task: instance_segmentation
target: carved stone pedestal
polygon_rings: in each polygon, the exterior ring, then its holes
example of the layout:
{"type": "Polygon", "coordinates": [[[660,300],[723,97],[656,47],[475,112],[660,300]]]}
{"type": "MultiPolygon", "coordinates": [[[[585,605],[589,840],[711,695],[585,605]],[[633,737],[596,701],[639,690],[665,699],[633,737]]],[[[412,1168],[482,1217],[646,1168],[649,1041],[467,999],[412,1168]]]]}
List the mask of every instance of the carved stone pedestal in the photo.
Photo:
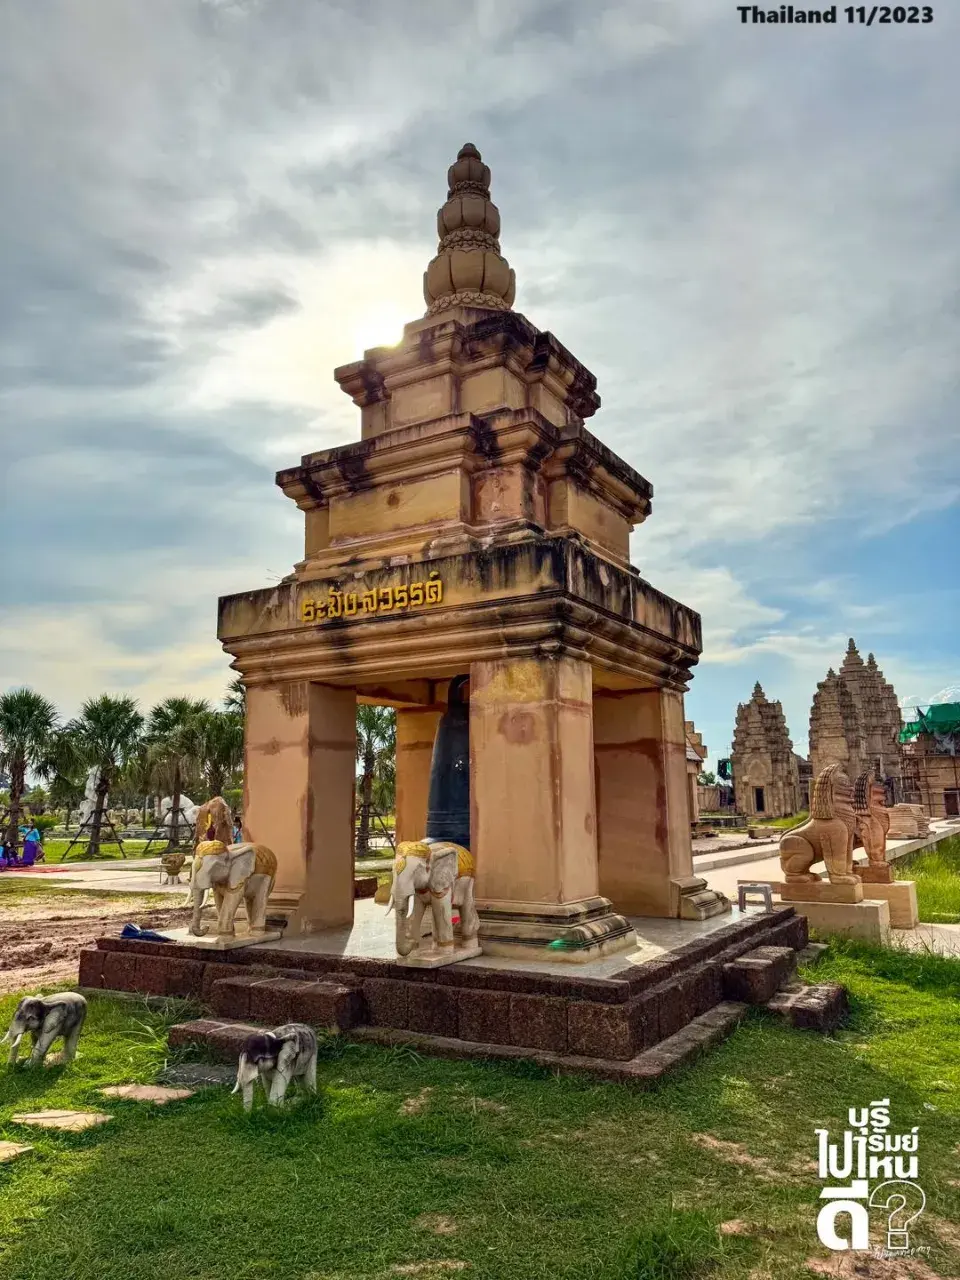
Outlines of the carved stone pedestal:
{"type": "Polygon", "coordinates": [[[471,946],[458,946],[442,948],[430,946],[419,950],[406,957],[397,957],[395,964],[412,968],[438,968],[478,957],[483,953],[479,944],[471,946]]]}
{"type": "Polygon", "coordinates": [[[791,899],[790,903],[798,914],[805,916],[810,927],[822,935],[836,935],[856,938],[873,943],[887,944],[890,937],[890,911],[886,901],[872,899],[846,903],[825,901],[803,901],[791,899]]]}
{"type": "Polygon", "coordinates": [[[675,914],[678,918],[688,920],[704,920],[731,911],[731,902],[723,894],[709,888],[703,877],[691,876],[671,880],[671,889],[677,894],[678,904],[675,914]]]}
{"type": "Polygon", "coordinates": [[[278,941],[284,936],[278,931],[264,930],[263,931],[243,929],[239,925],[235,935],[218,935],[212,932],[200,938],[191,934],[187,928],[181,928],[163,931],[163,936],[172,942],[211,951],[227,951],[251,946],[257,944],[278,941]]]}
{"type": "Polygon", "coordinates": [[[480,938],[484,954],[521,958],[579,962],[598,959],[602,956],[634,948],[637,944],[636,934],[626,918],[615,913],[608,898],[594,897],[583,901],[555,904],[486,900],[477,904],[481,919],[480,938]]]}
{"type": "Polygon", "coordinates": [[[898,881],[890,883],[873,883],[868,885],[866,891],[871,899],[884,901],[888,906],[891,927],[897,929],[914,929],[919,922],[916,888],[915,881],[898,881]]]}
{"type": "Polygon", "coordinates": [[[781,887],[780,895],[783,902],[798,903],[816,902],[821,903],[854,904],[861,902],[864,897],[863,885],[859,881],[851,884],[835,883],[825,880],[820,881],[798,882],[787,881],[781,887]]]}
{"type": "Polygon", "coordinates": [[[890,884],[894,882],[893,868],[887,863],[866,863],[854,867],[855,872],[864,884],[876,885],[881,884],[890,884]]]}

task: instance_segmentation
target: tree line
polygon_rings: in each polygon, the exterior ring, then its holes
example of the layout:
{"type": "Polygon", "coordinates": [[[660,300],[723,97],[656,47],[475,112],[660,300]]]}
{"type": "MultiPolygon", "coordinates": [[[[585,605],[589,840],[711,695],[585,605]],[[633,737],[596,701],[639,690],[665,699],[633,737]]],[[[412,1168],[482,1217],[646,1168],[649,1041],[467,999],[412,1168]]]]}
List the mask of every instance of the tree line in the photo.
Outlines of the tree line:
{"type": "MultiPolygon", "coordinates": [[[[17,848],[30,777],[44,779],[49,806],[69,812],[81,802],[90,769],[98,772],[87,854],[92,859],[99,855],[108,796],[125,796],[138,802],[151,795],[169,795],[172,804],[171,845],[178,844],[181,797],[186,794],[199,801],[242,787],[245,697],[242,680],[234,678],[220,707],[203,700],[169,696],[144,714],[133,697],[104,694],[85,701],[76,717],[64,722],[53,703],[31,688],[19,688],[0,695],[0,770],[10,776],[6,836],[17,848]]],[[[366,854],[375,818],[392,812],[395,800],[395,713],[387,707],[359,705],[357,711],[357,853],[366,854]]]]}

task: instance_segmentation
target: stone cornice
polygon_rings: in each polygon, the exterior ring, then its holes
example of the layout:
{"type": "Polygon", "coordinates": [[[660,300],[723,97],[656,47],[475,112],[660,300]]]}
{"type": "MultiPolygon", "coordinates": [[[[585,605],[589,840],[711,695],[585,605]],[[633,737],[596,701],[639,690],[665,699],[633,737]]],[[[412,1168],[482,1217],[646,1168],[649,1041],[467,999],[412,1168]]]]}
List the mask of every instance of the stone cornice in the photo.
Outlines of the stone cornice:
{"type": "Polygon", "coordinates": [[[584,419],[593,415],[600,405],[595,376],[549,332],[537,330],[526,318],[515,312],[470,312],[465,309],[406,326],[404,341],[394,348],[374,348],[365,352],[364,359],[334,369],[334,379],[361,409],[387,398],[395,388],[448,373],[461,377],[488,367],[506,365],[529,386],[541,382],[547,384],[577,418],[584,419]]]}
{"type": "MultiPolygon", "coordinates": [[[[582,657],[629,684],[684,690],[701,649],[699,616],[655,590],[632,571],[618,569],[570,540],[561,538],[494,549],[488,553],[439,558],[420,565],[395,566],[370,577],[373,583],[419,578],[427,567],[438,570],[450,585],[442,605],[401,615],[385,614],[309,624],[300,621],[299,602],[312,585],[292,583],[221,599],[219,637],[248,682],[305,679],[353,685],[375,679],[442,677],[465,664],[506,655],[563,654],[582,657]]],[[[345,588],[360,576],[345,572],[340,579],[345,588]]]]}

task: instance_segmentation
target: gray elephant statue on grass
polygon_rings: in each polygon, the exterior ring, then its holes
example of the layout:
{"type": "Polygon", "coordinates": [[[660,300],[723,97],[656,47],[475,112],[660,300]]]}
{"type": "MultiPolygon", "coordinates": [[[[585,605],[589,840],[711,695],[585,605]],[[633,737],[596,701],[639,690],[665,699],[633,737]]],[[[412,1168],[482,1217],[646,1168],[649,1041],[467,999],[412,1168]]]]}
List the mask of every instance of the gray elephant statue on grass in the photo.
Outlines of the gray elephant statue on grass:
{"type": "Polygon", "coordinates": [[[16,1065],[23,1036],[29,1031],[32,1039],[32,1048],[29,1060],[31,1066],[41,1065],[55,1040],[62,1037],[64,1044],[61,1060],[65,1065],[75,1058],[78,1043],[87,1014],[87,1002],[79,993],[65,992],[40,998],[26,997],[20,1001],[8,1030],[1,1043],[10,1043],[9,1065],[16,1065]]]}
{"type": "Polygon", "coordinates": [[[479,928],[479,920],[474,903],[474,862],[469,850],[447,841],[405,841],[398,845],[394,863],[392,891],[388,913],[392,906],[396,913],[396,947],[399,956],[406,957],[420,947],[423,918],[428,907],[432,910],[434,945],[439,948],[454,948],[452,908],[458,905],[461,916],[461,946],[475,946],[479,928]]]}

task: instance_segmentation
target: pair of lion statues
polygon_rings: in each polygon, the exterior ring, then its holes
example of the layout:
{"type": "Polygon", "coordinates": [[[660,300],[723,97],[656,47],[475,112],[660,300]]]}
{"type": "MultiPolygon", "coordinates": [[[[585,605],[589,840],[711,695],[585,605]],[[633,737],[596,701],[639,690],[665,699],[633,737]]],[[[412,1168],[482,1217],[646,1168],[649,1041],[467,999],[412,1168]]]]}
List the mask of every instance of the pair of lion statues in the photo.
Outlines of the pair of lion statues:
{"type": "Polygon", "coordinates": [[[841,764],[831,764],[822,770],[815,781],[811,798],[810,817],[806,823],[785,833],[780,840],[779,853],[785,880],[791,883],[820,881],[821,877],[810,869],[816,863],[823,860],[830,883],[853,884],[861,879],[854,871],[853,852],[858,843],[867,851],[870,866],[886,865],[885,846],[890,823],[889,814],[884,805],[884,788],[868,773],[861,773],[852,785],[841,764]]]}

